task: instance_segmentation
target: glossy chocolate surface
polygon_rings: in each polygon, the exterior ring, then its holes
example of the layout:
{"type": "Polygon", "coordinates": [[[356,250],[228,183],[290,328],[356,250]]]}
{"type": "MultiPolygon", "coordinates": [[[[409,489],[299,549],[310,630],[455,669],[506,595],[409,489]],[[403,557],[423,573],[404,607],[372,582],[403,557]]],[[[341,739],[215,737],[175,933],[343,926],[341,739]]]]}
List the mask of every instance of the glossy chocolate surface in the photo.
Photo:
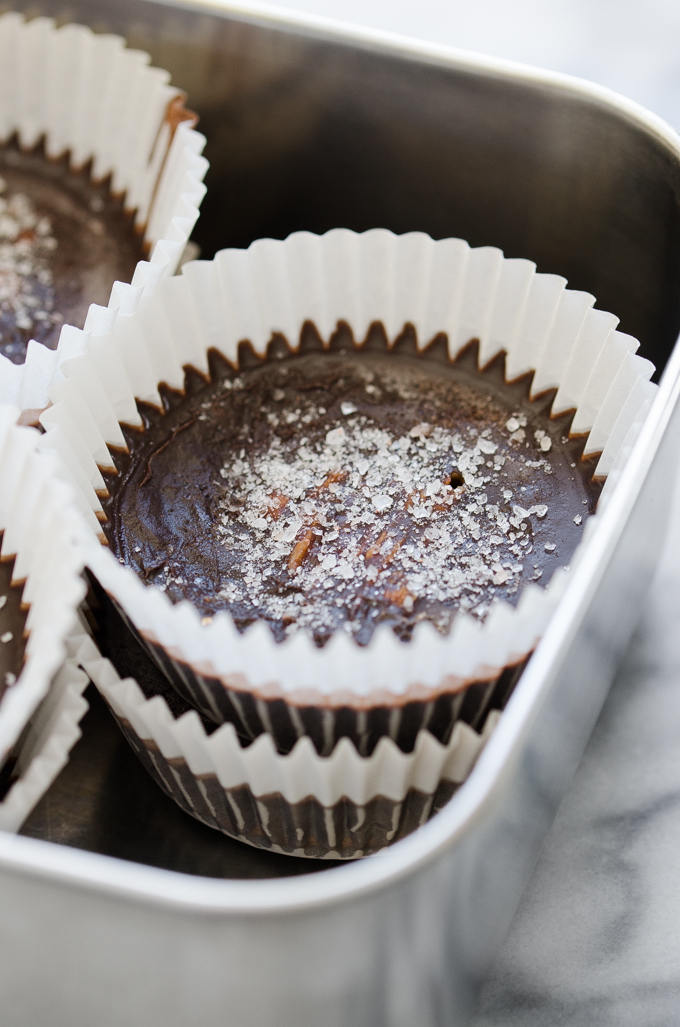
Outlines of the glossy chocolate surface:
{"type": "Polygon", "coordinates": [[[89,166],[76,174],[69,169],[66,158],[56,161],[46,159],[42,146],[26,153],[13,142],[0,148],[0,352],[15,363],[23,363],[30,338],[54,350],[64,322],[82,328],[91,302],[107,305],[113,281],[130,282],[136,266],[144,254],[141,236],[135,231],[133,215],[125,213],[123,199],[111,196],[108,181],[95,185],[89,178],[89,166]]]}
{"type": "Polygon", "coordinates": [[[108,478],[106,537],[116,555],[176,602],[187,597],[205,618],[227,609],[241,628],[260,618],[268,621],[277,639],[303,627],[321,644],[341,627],[366,644],[378,623],[387,622],[405,639],[418,621],[427,619],[446,632],[456,610],[463,607],[483,619],[496,598],[515,603],[528,581],[547,583],[556,567],[568,564],[600,489],[591,483],[592,465],[581,462],[582,440],[568,440],[569,416],[550,421],[551,394],[532,403],[527,398],[528,380],[509,386],[504,383],[502,359],[480,374],[473,345],[452,365],[442,336],[418,356],[413,331],[407,329],[389,354],[382,328],[375,325],[362,349],[355,347],[348,329],[340,328],[326,353],[313,326],[305,326],[298,355],[292,355],[281,337],[273,339],[263,362],[244,344],[238,371],[214,354],[210,384],[190,372],[185,395],[164,390],[165,413],[144,405],[145,431],[127,430],[130,455],[118,454],[119,475],[108,478]]]}

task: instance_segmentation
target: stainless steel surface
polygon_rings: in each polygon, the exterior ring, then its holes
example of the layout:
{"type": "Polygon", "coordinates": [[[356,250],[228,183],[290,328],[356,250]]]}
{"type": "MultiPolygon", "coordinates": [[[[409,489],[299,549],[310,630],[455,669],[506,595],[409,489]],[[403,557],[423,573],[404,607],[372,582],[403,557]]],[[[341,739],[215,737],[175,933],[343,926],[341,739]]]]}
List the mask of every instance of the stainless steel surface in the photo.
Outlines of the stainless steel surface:
{"type": "MultiPolygon", "coordinates": [[[[659,120],[602,90],[555,76],[418,44],[394,43],[365,32],[326,34],[315,23],[229,13],[227,7],[87,0],[77,6],[78,19],[125,33],[188,88],[210,142],[211,180],[197,236],[205,251],[299,228],[322,230],[339,223],[358,229],[380,224],[400,232],[412,228],[499,245],[595,293],[601,306],[622,314],[622,328],[642,338],[642,352],[666,368],[661,391],[618,490],[540,648],[529,666],[489,746],[465,788],[430,824],[382,855],[354,864],[300,876],[289,862],[260,864],[257,874],[293,873],[289,880],[218,880],[222,873],[248,877],[250,852],[223,850],[170,823],[150,791],[124,767],[112,735],[89,724],[82,748],[27,829],[98,851],[89,852],[32,838],[0,836],[0,980],[4,1024],[102,1025],[261,1024],[343,1027],[463,1024],[483,974],[504,937],[549,825],[577,765],[633,626],[663,538],[679,426],[680,350],[668,358],[679,327],[680,141],[659,120]],[[120,784],[130,804],[120,808],[120,784]]],[[[39,9],[58,14],[61,5],[45,3],[39,9]]]]}

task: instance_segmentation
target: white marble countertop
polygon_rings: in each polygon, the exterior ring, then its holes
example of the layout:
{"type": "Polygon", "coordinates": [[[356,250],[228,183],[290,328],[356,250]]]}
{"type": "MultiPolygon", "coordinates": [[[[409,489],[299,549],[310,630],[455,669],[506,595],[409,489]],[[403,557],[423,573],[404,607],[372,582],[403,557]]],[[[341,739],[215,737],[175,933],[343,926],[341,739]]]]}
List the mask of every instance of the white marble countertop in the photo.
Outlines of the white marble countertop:
{"type": "Polygon", "coordinates": [[[476,1027],[677,1027],[680,1016],[680,489],[676,498],[664,559],[644,608],[643,619],[633,639],[571,787],[560,808],[503,950],[484,988],[476,1027]]]}
{"type": "MultiPolygon", "coordinates": [[[[503,949],[484,988],[475,1027],[676,1027],[680,1018],[680,489],[665,554],[637,631],[573,783],[561,807],[503,949]]],[[[680,129],[680,3],[672,0],[474,0],[292,0],[286,6],[505,57],[589,78],[629,95],[680,129]]]]}

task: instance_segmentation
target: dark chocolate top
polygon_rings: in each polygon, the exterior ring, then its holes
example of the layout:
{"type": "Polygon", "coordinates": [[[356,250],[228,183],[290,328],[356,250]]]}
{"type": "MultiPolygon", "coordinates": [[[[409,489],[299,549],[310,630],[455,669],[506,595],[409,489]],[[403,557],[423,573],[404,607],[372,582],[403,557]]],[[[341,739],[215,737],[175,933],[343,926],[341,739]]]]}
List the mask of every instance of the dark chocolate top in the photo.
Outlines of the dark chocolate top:
{"type": "Polygon", "coordinates": [[[6,689],[14,684],[22,669],[26,641],[24,635],[27,611],[21,608],[21,601],[23,590],[23,585],[11,585],[14,562],[14,558],[0,561],[0,698],[6,689]]]}
{"type": "Polygon", "coordinates": [[[474,347],[452,365],[436,345],[424,356],[415,356],[406,336],[396,353],[346,345],[339,332],[332,352],[308,352],[292,356],[276,342],[269,349],[279,355],[235,372],[214,358],[211,384],[190,375],[185,396],[164,390],[165,414],[141,405],[146,430],[126,430],[131,456],[117,455],[120,475],[108,478],[106,538],[115,554],[176,601],[188,598],[205,618],[227,609],[242,629],[256,619],[266,619],[278,640],[302,626],[321,644],[340,627],[365,644],[378,622],[386,621],[405,639],[424,617],[446,632],[457,608],[484,618],[495,598],[514,602],[528,581],[547,583],[556,566],[567,564],[581,537],[583,520],[593,511],[600,489],[589,481],[593,469],[581,462],[582,442],[567,439],[569,416],[553,421],[547,416],[552,396],[529,403],[526,384],[504,385],[501,360],[484,373],[476,371],[474,347]]]}
{"type": "Polygon", "coordinates": [[[45,158],[42,146],[24,154],[14,143],[0,147],[0,352],[15,363],[24,363],[28,340],[33,339],[52,349],[56,348],[63,322],[82,328],[90,302],[106,305],[114,280],[130,282],[138,261],[143,258],[143,242],[134,227],[134,216],[124,212],[122,199],[111,197],[108,182],[93,184],[86,169],[77,175],[68,168],[67,160],[52,161],[45,158]]]}

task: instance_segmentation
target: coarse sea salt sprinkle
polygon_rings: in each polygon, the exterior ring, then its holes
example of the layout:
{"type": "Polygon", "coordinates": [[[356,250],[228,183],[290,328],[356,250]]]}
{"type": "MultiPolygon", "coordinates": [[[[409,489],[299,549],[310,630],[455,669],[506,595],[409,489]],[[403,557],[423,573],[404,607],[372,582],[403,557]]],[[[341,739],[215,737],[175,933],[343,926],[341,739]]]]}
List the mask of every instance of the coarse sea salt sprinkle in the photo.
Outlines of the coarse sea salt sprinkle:
{"type": "MultiPolygon", "coordinates": [[[[264,450],[235,455],[220,470],[226,489],[216,528],[224,544],[244,554],[244,577],[230,579],[219,594],[223,601],[249,605],[258,615],[288,623],[288,633],[303,627],[313,632],[336,629],[339,609],[346,611],[346,631],[359,631],[358,613],[365,601],[378,598],[410,614],[424,602],[430,605],[425,615],[444,631],[450,626],[452,608],[432,609],[451,601],[483,619],[497,587],[509,596],[517,591],[525,560],[533,548],[529,523],[545,519],[549,505],[518,506],[512,488],[497,489],[507,459],[531,467],[531,473],[553,474],[541,436],[528,452],[517,437],[526,425],[526,416],[513,414],[504,427],[455,431],[421,422],[400,436],[384,429],[349,403],[342,403],[342,423],[330,428],[316,440],[273,436],[264,450]],[[494,486],[503,499],[490,503],[487,488],[494,486]],[[291,588],[274,587],[284,576],[291,588]]],[[[308,425],[326,412],[312,406],[302,419],[308,425]]],[[[270,425],[291,423],[289,414],[267,415],[270,425]]]]}
{"type": "Polygon", "coordinates": [[[23,343],[10,341],[13,327],[38,334],[38,329],[43,326],[61,323],[62,317],[54,308],[55,298],[52,275],[48,259],[57,246],[50,219],[39,214],[29,197],[20,192],[8,193],[6,181],[0,175],[0,334],[3,339],[5,353],[9,356],[23,349],[23,343]]]}

